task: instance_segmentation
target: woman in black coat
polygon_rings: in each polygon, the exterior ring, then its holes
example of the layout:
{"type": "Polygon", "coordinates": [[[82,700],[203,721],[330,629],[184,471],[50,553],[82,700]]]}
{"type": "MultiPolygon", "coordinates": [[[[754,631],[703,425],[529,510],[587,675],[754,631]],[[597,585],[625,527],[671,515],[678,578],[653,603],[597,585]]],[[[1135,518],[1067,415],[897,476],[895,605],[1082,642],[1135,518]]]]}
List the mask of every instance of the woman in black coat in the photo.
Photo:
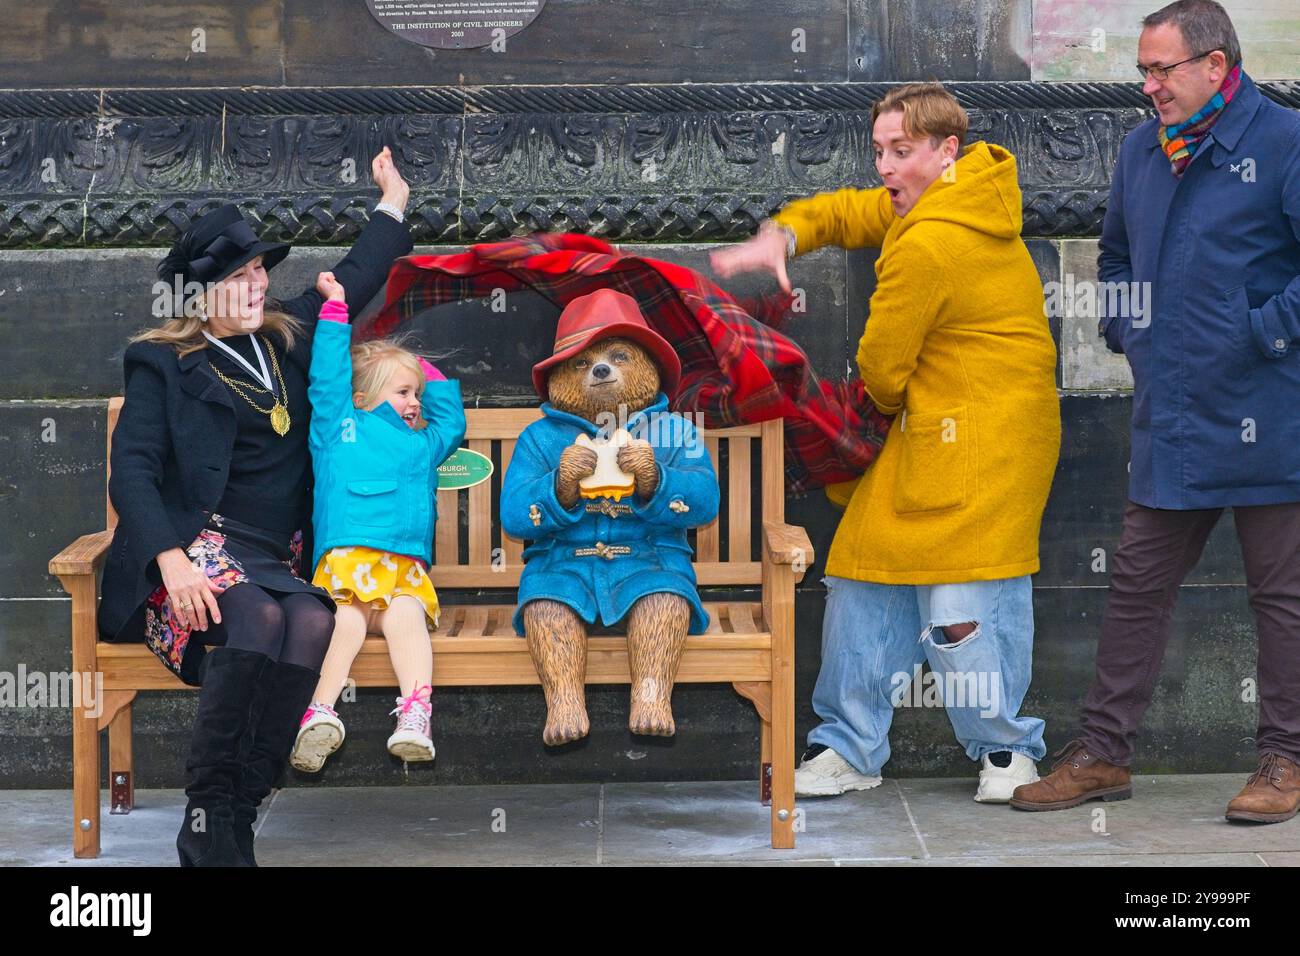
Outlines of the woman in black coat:
{"type": "MultiPolygon", "coordinates": [[[[266,298],[267,272],[290,251],[287,245],[261,242],[235,206],[229,204],[197,218],[159,266],[159,279],[183,289],[167,322],[137,335],[124,353],[125,400],[113,435],[109,494],[119,520],[103,579],[98,625],[104,640],[145,640],[165,665],[187,683],[202,685],[187,761],[186,815],[176,842],[182,865],[254,865],[252,825],[259,805],[283,772],[333,630],[333,600],[301,578],[300,555],[310,553],[312,471],[307,443],[310,412],[307,391],[311,338],[323,297],[313,288],[280,304],[266,298]]],[[[403,217],[409,191],[386,148],[371,163],[383,199],[347,256],[332,270],[352,303],[365,304],[381,289],[393,261],[413,248],[403,217]]]]}

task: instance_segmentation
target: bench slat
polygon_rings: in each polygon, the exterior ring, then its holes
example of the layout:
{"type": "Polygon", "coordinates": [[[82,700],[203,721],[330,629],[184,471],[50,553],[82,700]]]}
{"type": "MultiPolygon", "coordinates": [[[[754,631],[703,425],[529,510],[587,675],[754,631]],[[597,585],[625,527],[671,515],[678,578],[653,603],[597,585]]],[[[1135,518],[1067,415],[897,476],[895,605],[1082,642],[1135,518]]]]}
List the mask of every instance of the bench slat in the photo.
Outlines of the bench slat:
{"type": "MultiPolygon", "coordinates": [[[[696,557],[699,562],[716,562],[720,554],[719,541],[720,518],[716,518],[706,526],[698,528],[696,534],[696,557]]],[[[717,437],[706,433],[705,446],[716,471],[720,467],[719,456],[719,441],[717,437]]]]}
{"type": "MultiPolygon", "coordinates": [[[[467,605],[443,607],[438,630],[431,638],[436,686],[480,686],[539,683],[524,641],[509,628],[513,605],[467,605]],[[448,636],[458,627],[458,636],[448,636]]],[[[753,623],[761,605],[751,603],[709,604],[710,633],[688,637],[678,678],[687,682],[732,681],[732,674],[743,673],[746,680],[770,680],[771,634],[759,631],[753,623]]],[[[188,689],[185,685],[160,666],[152,652],[142,643],[99,643],[95,646],[106,689],[188,689]]],[[[602,635],[588,638],[588,683],[627,683],[630,678],[626,661],[626,637],[602,635]]],[[[350,674],[359,686],[392,686],[395,682],[386,642],[381,636],[368,636],[350,674]]]]}
{"type": "Polygon", "coordinates": [[[728,442],[729,457],[728,470],[728,503],[729,507],[728,534],[728,559],[733,562],[751,560],[751,528],[752,512],[750,495],[751,487],[751,467],[750,440],[746,438],[731,438],[728,442]]]}
{"type": "Polygon", "coordinates": [[[762,516],[764,521],[785,522],[785,477],[783,420],[777,419],[762,423],[763,435],[761,445],[762,516]]]}
{"type": "MultiPolygon", "coordinates": [[[[491,482],[481,482],[468,490],[468,556],[470,565],[484,565],[490,563],[492,521],[491,508],[491,482]]],[[[491,440],[470,439],[467,443],[470,449],[491,459],[491,440]]]]}
{"type": "MultiPolygon", "coordinates": [[[[537,685],[539,681],[524,640],[517,637],[433,638],[434,686],[460,686],[537,685]]],[[[771,679],[770,635],[759,633],[751,635],[713,635],[688,637],[675,682],[705,683],[741,680],[766,681],[771,679]]],[[[141,645],[126,645],[137,650],[130,656],[100,657],[105,691],[126,688],[134,690],[192,690],[159,665],[153,654],[141,645]]],[[[630,683],[625,637],[601,637],[589,638],[587,683],[630,683]]],[[[385,643],[379,638],[368,638],[349,675],[361,687],[392,687],[397,684],[385,643]]],[[[123,645],[99,645],[103,648],[123,645]]]]}
{"type": "Polygon", "coordinates": [[[459,638],[483,637],[488,626],[489,616],[489,608],[485,606],[470,606],[465,609],[464,616],[457,633],[459,638]]]}
{"type": "MultiPolygon", "coordinates": [[[[504,561],[507,568],[521,566],[523,545],[521,540],[507,534],[501,529],[501,542],[504,554],[504,561]]],[[[517,442],[512,438],[501,440],[500,445],[501,471],[500,480],[503,482],[515,449],[517,442]]]]}
{"type": "Polygon", "coordinates": [[[728,604],[728,617],[732,631],[738,634],[750,634],[757,633],[758,629],[754,619],[753,604],[728,604]]]}
{"type": "Polygon", "coordinates": [[[115,529],[118,519],[118,515],[108,495],[107,487],[111,469],[112,436],[124,402],[124,396],[116,396],[109,399],[107,410],[107,438],[105,475],[106,479],[105,496],[107,510],[106,515],[106,529],[111,530],[115,529]]]}
{"type": "MultiPolygon", "coordinates": [[[[438,567],[443,568],[457,565],[459,561],[459,513],[458,490],[439,490],[437,494],[438,517],[435,534],[435,559],[438,567]]],[[[435,577],[435,589],[437,585],[435,577]]]]}

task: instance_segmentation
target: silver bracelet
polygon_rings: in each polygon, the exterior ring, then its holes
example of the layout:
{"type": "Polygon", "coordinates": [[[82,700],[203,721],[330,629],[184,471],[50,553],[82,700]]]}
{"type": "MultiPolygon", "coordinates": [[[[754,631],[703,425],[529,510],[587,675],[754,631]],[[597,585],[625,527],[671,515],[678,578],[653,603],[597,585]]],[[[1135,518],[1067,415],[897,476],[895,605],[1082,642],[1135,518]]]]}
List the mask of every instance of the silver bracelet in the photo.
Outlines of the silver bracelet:
{"type": "Polygon", "coordinates": [[[385,202],[378,202],[374,208],[375,212],[383,212],[390,216],[400,223],[404,221],[404,214],[402,210],[392,205],[385,202]]]}
{"type": "Polygon", "coordinates": [[[772,219],[765,219],[760,225],[760,231],[768,231],[777,230],[783,233],[786,239],[786,259],[794,259],[797,246],[797,238],[793,229],[772,219]]]}

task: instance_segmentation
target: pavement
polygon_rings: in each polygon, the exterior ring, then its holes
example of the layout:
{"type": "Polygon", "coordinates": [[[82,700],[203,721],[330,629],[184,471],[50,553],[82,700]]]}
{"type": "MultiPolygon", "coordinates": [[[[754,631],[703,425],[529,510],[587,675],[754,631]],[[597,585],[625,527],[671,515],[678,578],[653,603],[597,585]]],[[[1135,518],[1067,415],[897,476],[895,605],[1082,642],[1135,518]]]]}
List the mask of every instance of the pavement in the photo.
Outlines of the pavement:
{"type": "MultiPolygon", "coordinates": [[[[769,847],[769,810],[759,805],[755,782],[595,783],[553,785],[288,788],[275,792],[258,820],[257,856],[263,865],[673,865],[1060,866],[1300,866],[1300,817],[1275,825],[1230,824],[1223,817],[1224,806],[1245,782],[1245,774],[1143,776],[1134,778],[1134,799],[1113,803],[1090,803],[1064,812],[1030,813],[972,802],[976,779],[887,779],[875,790],[799,802],[797,848],[776,852],[769,847]]],[[[71,790],[0,790],[0,866],[176,866],[174,843],[185,801],[181,790],[137,790],[135,810],[122,816],[102,812],[102,854],[97,860],[76,860],[71,853],[71,790]]]]}

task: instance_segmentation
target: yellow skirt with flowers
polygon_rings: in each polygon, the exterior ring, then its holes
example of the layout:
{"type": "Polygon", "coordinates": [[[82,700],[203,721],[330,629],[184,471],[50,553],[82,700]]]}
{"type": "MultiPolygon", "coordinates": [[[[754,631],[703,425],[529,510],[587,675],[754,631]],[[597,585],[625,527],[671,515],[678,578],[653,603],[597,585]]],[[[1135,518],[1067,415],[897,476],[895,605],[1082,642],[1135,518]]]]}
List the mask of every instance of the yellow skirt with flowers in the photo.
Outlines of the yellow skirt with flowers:
{"type": "Polygon", "coordinates": [[[386,552],[364,546],[332,547],[320,559],[311,583],[327,590],[337,603],[376,602],[375,606],[386,609],[394,597],[403,594],[410,595],[420,601],[432,626],[436,627],[439,614],[439,604],[435,590],[421,562],[408,556],[386,552]]]}

